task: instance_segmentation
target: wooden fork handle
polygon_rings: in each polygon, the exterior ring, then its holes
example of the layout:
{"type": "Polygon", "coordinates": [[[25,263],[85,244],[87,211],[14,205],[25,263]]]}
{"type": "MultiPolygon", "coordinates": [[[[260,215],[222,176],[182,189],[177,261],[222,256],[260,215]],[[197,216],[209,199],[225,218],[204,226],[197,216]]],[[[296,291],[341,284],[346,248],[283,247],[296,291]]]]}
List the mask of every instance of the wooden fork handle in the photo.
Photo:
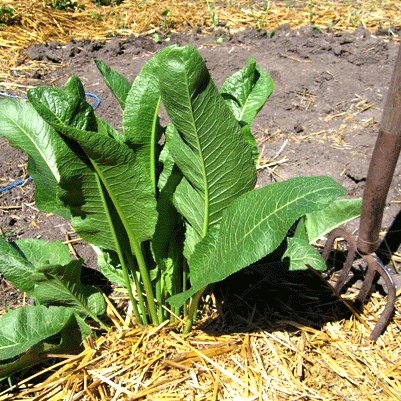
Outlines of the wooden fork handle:
{"type": "Polygon", "coordinates": [[[359,251],[363,254],[369,254],[375,252],[379,244],[379,234],[381,227],[384,209],[387,196],[401,148],[401,47],[399,50],[384,109],[380,129],[373,152],[369,168],[364,192],[357,245],[359,251]]]}

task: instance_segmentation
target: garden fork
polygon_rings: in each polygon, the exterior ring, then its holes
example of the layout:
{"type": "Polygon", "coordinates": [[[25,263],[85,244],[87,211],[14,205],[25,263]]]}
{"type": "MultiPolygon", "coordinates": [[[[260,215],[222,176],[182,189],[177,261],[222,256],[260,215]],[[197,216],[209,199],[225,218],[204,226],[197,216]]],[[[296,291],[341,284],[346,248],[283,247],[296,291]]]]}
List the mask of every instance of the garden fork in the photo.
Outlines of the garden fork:
{"type": "Polygon", "coordinates": [[[334,242],[337,238],[343,238],[348,244],[348,253],[339,278],[335,286],[335,290],[340,293],[345,283],[357,254],[365,260],[367,264],[366,275],[356,301],[357,305],[362,305],[370,291],[374,279],[377,272],[384,280],[387,288],[387,303],[375,327],[370,336],[370,340],[376,341],[387,325],[393,313],[396,296],[395,284],[391,276],[375,252],[379,245],[379,236],[385,203],[401,148],[401,47],[398,54],[384,109],[380,128],[370,163],[363,197],[359,230],[357,241],[348,233],[344,230],[339,228],[333,230],[329,235],[322,255],[326,263],[332,249],[334,242]]]}

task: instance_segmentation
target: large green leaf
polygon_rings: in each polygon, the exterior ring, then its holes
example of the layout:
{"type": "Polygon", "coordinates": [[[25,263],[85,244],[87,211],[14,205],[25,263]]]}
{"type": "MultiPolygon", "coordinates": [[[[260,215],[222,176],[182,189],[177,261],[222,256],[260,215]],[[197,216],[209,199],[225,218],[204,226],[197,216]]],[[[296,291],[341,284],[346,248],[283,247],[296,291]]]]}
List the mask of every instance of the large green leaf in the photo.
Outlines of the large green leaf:
{"type": "Polygon", "coordinates": [[[48,122],[60,121],[63,125],[73,127],[79,130],[97,132],[97,123],[95,115],[91,105],[87,103],[81,95],[81,91],[82,85],[80,81],[76,76],[71,76],[66,84],[66,91],[55,87],[39,87],[29,90],[27,94],[30,102],[35,109],[46,122],[54,128],[54,124],[48,122]]]}
{"type": "Polygon", "coordinates": [[[52,264],[67,264],[72,260],[67,247],[61,242],[49,242],[37,239],[23,239],[19,240],[14,243],[9,243],[0,235],[0,273],[17,288],[24,292],[30,293],[34,289],[35,281],[32,276],[37,273],[37,269],[42,266],[52,264]]]}
{"type": "Polygon", "coordinates": [[[27,306],[19,309],[10,311],[0,319],[0,368],[0,378],[8,377],[24,369],[28,368],[46,360],[52,355],[59,354],[73,354],[80,351],[82,342],[90,333],[91,329],[80,317],[75,315],[71,309],[61,307],[27,306]]]}
{"type": "Polygon", "coordinates": [[[245,141],[240,126],[216,88],[199,53],[191,46],[181,47],[173,46],[163,50],[163,67],[160,71],[160,86],[163,104],[177,131],[172,133],[169,148],[173,158],[185,177],[178,186],[173,199],[177,209],[184,217],[188,224],[186,236],[188,253],[192,252],[194,246],[208,231],[213,226],[219,223],[223,210],[239,195],[252,189],[256,181],[256,170],[252,158],[251,150],[245,141]]]}
{"type": "Polygon", "coordinates": [[[63,141],[54,131],[54,129],[44,121],[30,104],[21,100],[6,98],[0,99],[0,135],[5,137],[9,141],[10,145],[22,150],[29,155],[28,171],[34,180],[36,189],[35,194],[35,201],[38,208],[45,212],[58,214],[66,218],[70,218],[69,211],[58,202],[56,198],[56,190],[60,175],[57,165],[57,155],[64,156],[65,152],[68,152],[68,148],[63,141]]]}
{"type": "MultiPolygon", "coordinates": [[[[163,272],[165,266],[163,260],[167,258],[171,247],[179,248],[180,247],[176,232],[182,225],[182,220],[173,203],[173,199],[174,193],[183,176],[171,156],[169,149],[169,140],[161,151],[160,160],[163,164],[163,169],[158,180],[159,194],[157,201],[157,209],[159,214],[159,218],[157,223],[155,233],[152,242],[152,249],[156,262],[163,272]]],[[[174,129],[170,124],[166,131],[166,137],[169,137],[174,129]]]]}
{"type": "Polygon", "coordinates": [[[102,248],[115,250],[115,241],[111,230],[112,216],[120,219],[130,237],[139,242],[149,239],[153,233],[157,217],[156,204],[152,191],[150,180],[142,165],[136,161],[135,153],[125,145],[109,136],[95,132],[84,130],[97,128],[87,107],[82,99],[56,88],[41,87],[28,91],[28,98],[39,113],[57,132],[68,137],[75,152],[75,158],[71,160],[61,160],[59,167],[61,177],[59,197],[71,210],[73,217],[72,222],[75,229],[88,241],[102,248]]]}
{"type": "Polygon", "coordinates": [[[126,99],[123,117],[123,127],[125,142],[127,145],[135,150],[138,160],[145,166],[150,178],[152,182],[154,192],[156,193],[156,145],[162,135],[163,131],[159,123],[158,113],[161,98],[159,87],[159,60],[160,56],[156,55],[148,61],[134,81],[126,99]]]}
{"type": "Polygon", "coordinates": [[[287,248],[284,255],[284,258],[289,257],[289,271],[303,270],[307,270],[307,263],[316,270],[323,271],[327,269],[326,265],[320,254],[308,241],[301,238],[293,237],[288,238],[288,243],[287,248]]]}
{"type": "Polygon", "coordinates": [[[305,264],[308,264],[316,270],[324,271],[327,267],[319,252],[311,244],[326,233],[338,226],[350,220],[359,216],[361,207],[362,199],[337,199],[328,205],[326,208],[316,211],[307,214],[301,218],[297,226],[294,237],[288,238],[288,245],[283,258],[289,257],[290,263],[290,270],[303,270],[307,268],[305,264]]]}
{"type": "Polygon", "coordinates": [[[82,260],[72,260],[68,265],[40,266],[32,277],[35,283],[34,290],[29,294],[34,297],[36,301],[43,305],[50,306],[50,305],[63,306],[71,308],[82,317],[104,314],[105,305],[103,297],[100,290],[92,286],[82,284],[81,279],[82,260]]]}
{"type": "Polygon", "coordinates": [[[225,81],[220,90],[221,94],[226,101],[233,113],[237,119],[251,125],[254,118],[264,105],[267,100],[274,90],[274,83],[272,79],[269,75],[256,65],[255,59],[248,59],[247,66],[235,73],[225,81]]]}
{"type": "Polygon", "coordinates": [[[7,242],[4,237],[0,235],[0,273],[17,288],[24,292],[32,291],[34,284],[31,279],[32,274],[36,268],[36,266],[25,258],[22,252],[18,250],[18,248],[7,242]]]}
{"type": "Polygon", "coordinates": [[[305,226],[309,242],[311,243],[315,242],[318,238],[342,224],[359,216],[361,211],[362,201],[361,199],[338,199],[322,210],[309,213],[305,216],[305,226]]]}
{"type": "Polygon", "coordinates": [[[304,217],[299,220],[295,233],[293,237],[287,237],[287,247],[282,258],[283,260],[289,258],[289,271],[302,270],[306,270],[307,268],[306,264],[308,264],[316,270],[324,271],[327,267],[319,252],[309,243],[305,225],[305,219],[304,217]]]}
{"type": "MultiPolygon", "coordinates": [[[[71,76],[67,81],[65,85],[65,91],[72,95],[74,97],[78,99],[79,98],[86,101],[86,97],[85,90],[82,83],[78,77],[76,76],[71,76]]],[[[88,114],[89,118],[92,120],[96,119],[93,112],[88,114]]],[[[85,108],[88,109],[87,105],[85,105],[85,108]]],[[[92,122],[96,125],[95,121],[92,122]]],[[[93,109],[91,105],[92,111],[93,109]]]]}
{"type": "Polygon", "coordinates": [[[71,260],[71,256],[68,247],[60,241],[48,242],[47,241],[33,238],[26,238],[15,241],[15,244],[20,250],[23,253],[24,257],[36,266],[63,264],[68,264],[71,260]]]}
{"type": "Polygon", "coordinates": [[[110,125],[105,121],[98,117],[96,117],[97,124],[98,128],[98,133],[108,136],[116,140],[117,142],[122,143],[124,142],[124,138],[123,135],[118,132],[115,128],[110,125]]]}
{"type": "Polygon", "coordinates": [[[247,142],[250,147],[252,152],[252,156],[256,167],[258,166],[259,160],[259,149],[256,142],[256,139],[251,130],[251,129],[250,125],[246,124],[244,125],[243,125],[241,129],[244,136],[245,141],[247,142]]]}
{"type": "Polygon", "coordinates": [[[94,251],[97,255],[97,264],[100,269],[102,273],[109,281],[118,285],[119,286],[124,287],[126,284],[120,261],[119,262],[118,256],[115,252],[111,251],[101,250],[99,247],[93,246],[94,251]]]}
{"type": "Polygon", "coordinates": [[[59,333],[65,326],[69,324],[74,315],[73,310],[68,308],[53,306],[48,308],[44,306],[26,306],[7,312],[0,320],[0,360],[10,359],[22,353],[34,345],[59,333]]]}
{"type": "Polygon", "coordinates": [[[103,78],[106,84],[112,92],[116,98],[119,103],[121,108],[124,110],[125,102],[131,86],[130,82],[126,78],[109,67],[103,61],[99,60],[95,60],[95,63],[103,78]]]}
{"type": "Polygon", "coordinates": [[[232,203],[225,211],[222,218],[220,228],[212,230],[197,246],[189,262],[192,287],[188,291],[173,297],[169,301],[176,306],[180,306],[188,298],[209,284],[222,280],[237,271],[259,260],[276,249],[285,237],[292,224],[299,218],[307,213],[323,209],[335,199],[346,194],[345,190],[330,177],[299,177],[276,183],[267,186],[244,194],[232,203]]]}
{"type": "Polygon", "coordinates": [[[14,245],[9,243],[0,235],[0,273],[16,287],[34,297],[37,302],[47,306],[51,305],[66,306],[72,308],[82,316],[103,314],[104,310],[104,300],[99,290],[94,287],[83,285],[80,280],[82,265],[82,260],[71,260],[67,247],[60,242],[51,243],[35,239],[25,239],[17,241],[14,245]]]}

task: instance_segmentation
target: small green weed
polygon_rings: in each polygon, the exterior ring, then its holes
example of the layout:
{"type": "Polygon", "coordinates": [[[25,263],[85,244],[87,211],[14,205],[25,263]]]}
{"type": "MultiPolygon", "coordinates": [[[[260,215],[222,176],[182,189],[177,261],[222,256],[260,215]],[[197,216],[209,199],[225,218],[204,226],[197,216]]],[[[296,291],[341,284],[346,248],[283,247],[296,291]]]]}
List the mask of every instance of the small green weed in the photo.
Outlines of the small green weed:
{"type": "Polygon", "coordinates": [[[166,30],[171,28],[173,22],[171,18],[168,18],[168,13],[169,15],[170,11],[171,10],[165,9],[161,14],[162,19],[161,26],[162,29],[166,30]]]}
{"type": "Polygon", "coordinates": [[[216,15],[215,8],[215,4],[213,1],[213,8],[208,0],[206,0],[206,2],[208,10],[209,15],[212,21],[213,27],[214,28],[216,28],[218,24],[218,16],[216,15]]]}
{"type": "Polygon", "coordinates": [[[355,10],[351,12],[349,16],[349,21],[353,27],[355,27],[357,26],[359,21],[360,21],[359,11],[355,10]]]}
{"type": "Polygon", "coordinates": [[[331,23],[327,25],[327,31],[330,32],[334,32],[335,25],[340,21],[340,18],[337,18],[333,19],[331,23]]]}
{"type": "Polygon", "coordinates": [[[113,5],[114,1],[110,0],[95,0],[94,3],[97,6],[108,6],[113,5]]]}
{"type": "Polygon", "coordinates": [[[311,2],[309,4],[309,21],[312,26],[314,23],[314,19],[315,13],[314,8],[315,10],[315,3],[311,2]]]}
{"type": "Polygon", "coordinates": [[[63,11],[75,11],[75,9],[79,9],[83,10],[85,9],[84,5],[80,4],[79,5],[76,1],[70,0],[55,0],[48,3],[47,0],[44,0],[43,3],[44,6],[48,6],[54,9],[60,10],[63,11]]]}
{"type": "Polygon", "coordinates": [[[158,33],[154,33],[153,38],[154,38],[154,42],[157,43],[161,43],[161,38],[159,34],[158,33]]]}
{"type": "Polygon", "coordinates": [[[15,11],[13,8],[7,7],[0,7],[0,25],[13,25],[16,21],[15,11]]]}
{"type": "Polygon", "coordinates": [[[93,0],[94,4],[97,6],[116,6],[122,3],[122,0],[93,0]]]}
{"type": "MultiPolygon", "coordinates": [[[[257,17],[255,14],[256,21],[255,26],[256,24],[256,28],[259,32],[264,28],[264,24],[269,10],[269,5],[267,1],[266,0],[263,6],[263,11],[257,17]]],[[[253,15],[253,10],[251,7],[252,13],[253,15]]]]}
{"type": "Polygon", "coordinates": [[[89,13],[92,17],[93,19],[90,20],[91,22],[96,21],[103,21],[104,19],[104,17],[103,17],[99,14],[95,12],[89,12],[89,13]]]}

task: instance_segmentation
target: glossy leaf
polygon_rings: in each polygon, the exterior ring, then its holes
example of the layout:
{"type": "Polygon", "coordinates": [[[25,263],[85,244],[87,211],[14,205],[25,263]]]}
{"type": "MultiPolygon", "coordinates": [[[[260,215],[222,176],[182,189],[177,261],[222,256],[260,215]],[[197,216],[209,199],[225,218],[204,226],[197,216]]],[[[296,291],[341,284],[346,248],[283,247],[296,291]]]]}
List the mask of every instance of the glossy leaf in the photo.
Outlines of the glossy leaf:
{"type": "Polygon", "coordinates": [[[22,252],[18,250],[18,247],[11,245],[4,237],[0,235],[0,271],[1,275],[13,284],[17,288],[24,292],[32,291],[34,284],[31,279],[32,274],[36,268],[36,266],[25,258],[22,252]]]}
{"type": "Polygon", "coordinates": [[[123,127],[125,143],[131,148],[135,150],[138,160],[145,166],[153,185],[154,193],[156,193],[156,145],[162,135],[163,131],[160,125],[158,115],[161,97],[159,87],[159,60],[160,56],[156,55],[148,61],[134,81],[126,99],[123,117],[123,127]]]}
{"type": "Polygon", "coordinates": [[[223,211],[235,198],[253,188],[256,180],[256,171],[252,158],[251,150],[245,141],[239,124],[218,92],[199,53],[193,47],[179,47],[173,46],[164,50],[163,67],[160,71],[160,86],[163,103],[171,120],[177,131],[172,133],[169,147],[172,157],[185,176],[178,186],[174,196],[174,203],[178,211],[182,214],[191,230],[187,227],[187,238],[191,243],[189,254],[195,245],[208,231],[211,227],[219,223],[223,211]]]}
{"type": "Polygon", "coordinates": [[[0,235],[0,273],[17,288],[24,292],[32,293],[35,283],[33,277],[39,267],[51,264],[67,264],[72,260],[67,247],[61,242],[49,242],[37,239],[22,239],[18,240],[14,243],[9,243],[0,235]]]}
{"type": "Polygon", "coordinates": [[[59,333],[65,327],[69,325],[74,316],[73,312],[70,308],[57,307],[53,306],[48,308],[44,306],[24,306],[6,313],[0,320],[0,360],[10,359],[18,355],[27,350],[34,345],[51,337],[59,333]]]}
{"type": "Polygon", "coordinates": [[[118,132],[115,128],[108,124],[108,123],[97,116],[96,118],[98,130],[96,131],[99,133],[107,136],[116,140],[117,142],[122,143],[124,142],[124,138],[123,135],[118,132]]]}
{"type": "Polygon", "coordinates": [[[61,173],[59,198],[69,207],[73,216],[72,222],[74,227],[87,241],[105,249],[116,249],[112,233],[106,223],[110,217],[107,213],[114,213],[122,222],[125,228],[137,242],[141,242],[148,239],[152,236],[157,217],[156,206],[150,181],[141,164],[137,163],[134,152],[123,144],[106,135],[80,129],[78,127],[94,128],[91,116],[86,107],[80,103],[84,101],[73,97],[59,89],[42,87],[31,90],[28,94],[29,99],[42,116],[59,133],[68,137],[75,148],[76,156],[73,160],[62,160],[59,167],[61,173]],[[72,123],[77,120],[77,127],[72,123]]]}
{"type": "Polygon", "coordinates": [[[60,354],[73,354],[80,351],[82,342],[91,332],[90,327],[80,318],[73,313],[71,309],[60,307],[27,306],[7,312],[0,320],[0,378],[4,378],[49,359],[51,355],[60,354]],[[54,342],[58,336],[60,342],[54,342]]]}
{"type": "Polygon", "coordinates": [[[81,278],[82,260],[73,260],[67,265],[42,266],[38,268],[32,278],[35,283],[34,289],[30,293],[40,304],[48,306],[51,305],[64,306],[72,309],[82,317],[92,316],[96,316],[104,313],[105,305],[103,297],[99,289],[89,285],[82,285],[81,278]]]}
{"type": "MultiPolygon", "coordinates": [[[[173,202],[174,193],[183,176],[171,156],[169,149],[169,142],[166,143],[160,156],[160,160],[163,164],[163,169],[158,180],[159,194],[157,201],[157,209],[159,216],[154,236],[152,240],[152,249],[156,264],[161,271],[160,274],[166,276],[166,270],[172,271],[170,258],[171,253],[182,252],[182,241],[178,240],[184,236],[181,229],[183,222],[173,202]]],[[[166,131],[166,138],[170,136],[174,128],[170,125],[166,131]]],[[[161,282],[165,283],[163,277],[161,282]]]]}
{"type": "Polygon", "coordinates": [[[101,60],[95,60],[95,63],[103,78],[106,84],[112,92],[116,98],[121,108],[124,110],[125,104],[126,99],[131,86],[130,82],[123,76],[112,69],[108,66],[101,60]]]}
{"type": "Polygon", "coordinates": [[[323,271],[327,269],[327,267],[319,252],[309,243],[307,232],[305,226],[305,220],[303,216],[300,220],[297,226],[294,236],[287,238],[287,246],[282,259],[289,259],[289,271],[302,270],[306,270],[307,268],[306,264],[308,264],[316,270],[323,271]]]}
{"type": "Polygon", "coordinates": [[[220,90],[221,94],[231,109],[237,120],[245,122],[250,126],[254,118],[264,105],[267,100],[274,90],[274,83],[269,75],[256,65],[255,59],[248,59],[247,66],[235,73],[225,81],[220,90]]]}
{"type": "Polygon", "coordinates": [[[44,212],[57,214],[67,218],[71,218],[68,209],[64,208],[61,203],[57,202],[56,195],[57,184],[60,178],[60,174],[57,165],[57,156],[65,156],[69,149],[60,137],[55,133],[53,128],[44,121],[30,104],[18,99],[4,98],[0,100],[0,135],[6,138],[11,146],[21,149],[29,155],[28,168],[29,173],[35,181],[35,201],[38,208],[44,212]]]}
{"type": "Polygon", "coordinates": [[[345,190],[330,177],[300,177],[272,184],[244,194],[230,205],[223,215],[220,228],[211,232],[199,243],[189,262],[192,288],[186,292],[169,299],[174,306],[179,306],[188,298],[209,284],[222,280],[237,271],[259,260],[276,249],[285,237],[292,224],[304,214],[323,209],[335,199],[346,194],[345,190]]]}
{"type": "Polygon", "coordinates": [[[54,305],[71,307],[79,314],[84,317],[88,315],[98,315],[104,313],[104,300],[99,290],[91,286],[82,285],[80,278],[81,276],[82,260],[71,260],[67,247],[60,242],[51,243],[35,239],[27,239],[19,240],[13,246],[0,236],[0,273],[16,287],[33,297],[41,304],[48,305],[54,305]]]}
{"type": "Polygon", "coordinates": [[[19,249],[23,253],[24,257],[36,266],[63,264],[68,264],[71,260],[71,255],[67,246],[60,241],[48,242],[48,241],[32,238],[25,238],[15,241],[15,244],[19,249]]]}
{"type": "Polygon", "coordinates": [[[97,255],[97,263],[103,275],[111,282],[123,287],[126,285],[122,269],[118,257],[115,252],[103,250],[99,248],[94,246],[94,249],[97,255]]]}
{"type": "Polygon", "coordinates": [[[307,233],[309,242],[312,243],[325,234],[344,223],[358,217],[361,211],[362,201],[361,199],[340,199],[335,201],[322,210],[310,213],[305,216],[305,226],[307,233]]]}

